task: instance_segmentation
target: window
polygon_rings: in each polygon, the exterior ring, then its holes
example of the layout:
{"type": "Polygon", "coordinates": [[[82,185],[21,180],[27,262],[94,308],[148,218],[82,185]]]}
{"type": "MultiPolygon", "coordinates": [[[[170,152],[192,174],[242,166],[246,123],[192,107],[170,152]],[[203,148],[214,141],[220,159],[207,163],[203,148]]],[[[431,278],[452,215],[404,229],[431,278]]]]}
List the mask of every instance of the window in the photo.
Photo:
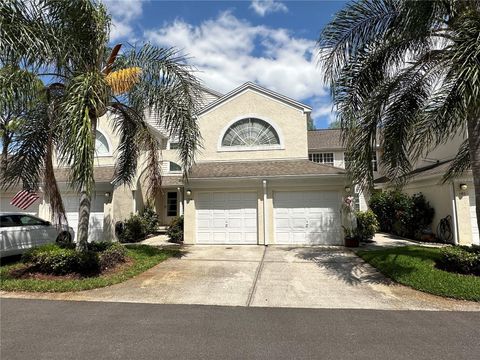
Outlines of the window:
{"type": "Polygon", "coordinates": [[[244,147],[271,146],[280,145],[280,140],[278,135],[274,128],[268,122],[254,118],[247,118],[235,122],[226,132],[222,140],[222,146],[227,147],[244,147]]]}
{"type": "Polygon", "coordinates": [[[174,149],[178,149],[179,147],[179,143],[177,142],[170,142],[169,149],[174,150],[174,149]]]}
{"type": "Polygon", "coordinates": [[[334,157],[333,153],[310,153],[309,156],[309,160],[314,162],[319,163],[331,165],[335,164],[334,163],[334,157]]]}
{"type": "Polygon", "coordinates": [[[173,162],[169,162],[169,171],[172,172],[180,172],[182,170],[180,165],[177,164],[173,162]]]}
{"type": "Polygon", "coordinates": [[[177,196],[178,196],[177,192],[168,192],[167,195],[167,216],[177,216],[177,196]]]}
{"type": "Polygon", "coordinates": [[[373,171],[378,171],[378,165],[376,152],[373,152],[372,155],[372,167],[373,171]]]}
{"type": "Polygon", "coordinates": [[[96,132],[95,147],[96,154],[101,156],[104,155],[109,155],[110,151],[108,143],[106,138],[102,133],[97,130],[96,132]]]}
{"type": "Polygon", "coordinates": [[[29,215],[5,215],[0,217],[0,227],[4,227],[27,226],[35,226],[40,225],[45,226],[50,224],[46,221],[29,215]]]}

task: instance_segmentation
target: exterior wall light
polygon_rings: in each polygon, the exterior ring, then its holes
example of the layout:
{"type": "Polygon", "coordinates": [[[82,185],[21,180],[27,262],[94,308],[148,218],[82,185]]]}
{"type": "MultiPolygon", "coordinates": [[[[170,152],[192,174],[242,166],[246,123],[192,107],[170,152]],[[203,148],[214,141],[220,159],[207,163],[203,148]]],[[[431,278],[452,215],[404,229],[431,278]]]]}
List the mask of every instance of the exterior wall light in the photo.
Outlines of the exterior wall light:
{"type": "Polygon", "coordinates": [[[461,190],[466,191],[468,188],[467,184],[463,183],[461,185],[460,183],[460,188],[461,190]]]}
{"type": "Polygon", "coordinates": [[[111,194],[110,192],[106,192],[105,195],[105,196],[107,199],[110,198],[111,194]]]}
{"type": "Polygon", "coordinates": [[[346,186],[345,188],[345,192],[350,193],[351,191],[351,187],[350,186],[346,186]]]}
{"type": "Polygon", "coordinates": [[[187,191],[186,189],[186,194],[189,198],[192,194],[192,191],[189,189],[187,191]]]}

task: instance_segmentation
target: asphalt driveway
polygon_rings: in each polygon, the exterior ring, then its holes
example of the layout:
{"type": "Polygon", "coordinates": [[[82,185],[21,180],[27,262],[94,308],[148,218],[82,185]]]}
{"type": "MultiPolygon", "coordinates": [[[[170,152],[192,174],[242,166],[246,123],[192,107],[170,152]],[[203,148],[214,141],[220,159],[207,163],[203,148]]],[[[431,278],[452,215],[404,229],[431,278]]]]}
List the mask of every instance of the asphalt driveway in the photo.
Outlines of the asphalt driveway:
{"type": "Polygon", "coordinates": [[[423,293],[398,285],[392,284],[373,268],[365,263],[352,252],[341,247],[304,247],[296,248],[269,246],[191,246],[185,248],[184,256],[170,259],[140,275],[123,283],[104,288],[74,293],[50,294],[2,293],[1,297],[12,297],[146,303],[216,305],[233,306],[316,308],[442,310],[480,310],[480,304],[445,299],[423,293]]]}

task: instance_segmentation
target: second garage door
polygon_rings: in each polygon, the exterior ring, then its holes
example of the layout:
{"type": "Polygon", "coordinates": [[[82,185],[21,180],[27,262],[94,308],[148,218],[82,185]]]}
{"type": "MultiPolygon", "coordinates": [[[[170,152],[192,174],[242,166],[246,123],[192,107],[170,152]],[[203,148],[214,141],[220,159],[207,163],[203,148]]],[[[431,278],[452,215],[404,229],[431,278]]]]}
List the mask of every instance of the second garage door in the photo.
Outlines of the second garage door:
{"type": "Polygon", "coordinates": [[[205,192],[199,192],[196,201],[197,243],[202,244],[257,244],[257,193],[205,192]]]}
{"type": "Polygon", "coordinates": [[[338,192],[328,191],[307,191],[303,192],[274,192],[274,208],[275,240],[276,244],[291,245],[343,245],[341,227],[341,217],[339,209],[339,205],[341,200],[338,192]]]}
{"type": "MultiPolygon", "coordinates": [[[[92,198],[89,225],[89,232],[88,241],[100,241],[104,240],[103,225],[104,227],[104,198],[100,194],[92,198]]],[[[63,198],[68,224],[74,230],[76,239],[78,228],[79,195],[64,195],[63,198]]]]}

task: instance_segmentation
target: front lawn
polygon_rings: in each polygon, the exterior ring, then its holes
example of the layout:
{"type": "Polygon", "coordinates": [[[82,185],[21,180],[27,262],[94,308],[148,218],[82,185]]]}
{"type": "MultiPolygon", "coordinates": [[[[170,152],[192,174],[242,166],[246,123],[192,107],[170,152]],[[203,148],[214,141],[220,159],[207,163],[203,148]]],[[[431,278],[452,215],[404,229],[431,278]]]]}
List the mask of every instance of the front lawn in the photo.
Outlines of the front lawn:
{"type": "Polygon", "coordinates": [[[65,292],[86,290],[108,286],[122,282],[139,274],[147,270],[170,257],[180,255],[179,250],[160,249],[144,245],[132,245],[127,247],[127,251],[128,263],[121,265],[116,269],[106,274],[93,277],[71,278],[60,279],[58,278],[53,279],[21,278],[14,278],[11,274],[12,270],[17,270],[25,265],[19,261],[13,263],[0,266],[0,290],[11,291],[55,292],[65,292]]]}
{"type": "Polygon", "coordinates": [[[440,270],[435,267],[435,260],[439,258],[442,249],[417,246],[407,246],[394,248],[378,250],[361,250],[357,252],[358,255],[375,267],[386,276],[401,284],[409,286],[415,289],[437,295],[459,299],[476,301],[480,301],[480,277],[472,275],[463,275],[440,270]]]}

